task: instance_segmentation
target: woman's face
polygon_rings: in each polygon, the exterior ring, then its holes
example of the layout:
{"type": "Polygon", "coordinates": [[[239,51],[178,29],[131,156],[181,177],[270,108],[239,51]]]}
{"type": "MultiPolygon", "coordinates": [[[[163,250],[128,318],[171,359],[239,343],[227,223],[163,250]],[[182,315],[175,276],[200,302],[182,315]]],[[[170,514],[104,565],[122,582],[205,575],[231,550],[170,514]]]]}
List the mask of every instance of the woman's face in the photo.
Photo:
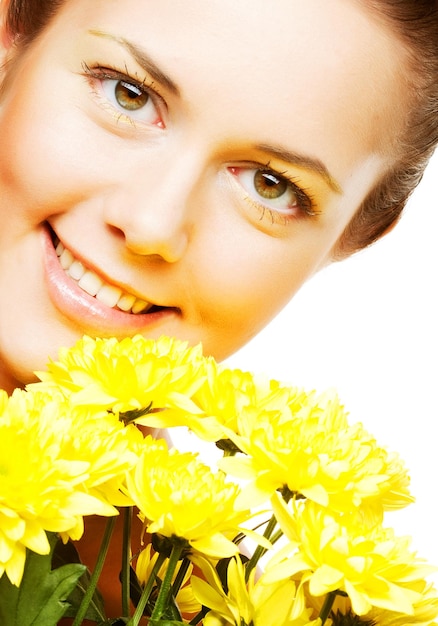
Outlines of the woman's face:
{"type": "Polygon", "coordinates": [[[256,334],[287,302],[307,278],[330,261],[337,241],[363,198],[390,163],[390,137],[402,115],[396,107],[403,96],[399,46],[353,2],[318,0],[159,0],[76,0],[66,3],[48,29],[13,68],[0,105],[0,344],[6,379],[24,381],[63,345],[68,345],[84,334],[122,337],[139,333],[155,338],[165,334],[204,344],[205,352],[221,360],[256,334]]]}

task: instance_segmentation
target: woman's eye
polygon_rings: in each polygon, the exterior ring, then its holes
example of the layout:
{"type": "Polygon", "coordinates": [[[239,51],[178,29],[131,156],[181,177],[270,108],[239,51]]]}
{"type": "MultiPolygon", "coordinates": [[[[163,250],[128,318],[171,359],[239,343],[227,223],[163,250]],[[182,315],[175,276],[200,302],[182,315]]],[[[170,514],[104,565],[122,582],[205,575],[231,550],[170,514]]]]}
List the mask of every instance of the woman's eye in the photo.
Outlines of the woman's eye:
{"type": "Polygon", "coordinates": [[[126,81],[120,80],[115,84],[114,91],[114,95],[116,100],[119,105],[129,111],[136,111],[145,107],[150,99],[149,95],[136,86],[126,81]]]}
{"type": "Polygon", "coordinates": [[[144,123],[157,124],[160,122],[160,116],[153,100],[149,93],[142,87],[126,79],[101,78],[100,80],[104,94],[113,107],[121,113],[134,120],[140,121],[144,123]]]}
{"type": "Polygon", "coordinates": [[[292,196],[291,200],[295,200],[294,192],[288,188],[291,187],[286,180],[274,174],[273,172],[260,170],[256,170],[253,179],[254,188],[259,195],[265,199],[270,200],[276,200],[283,197],[288,194],[288,200],[292,196]]]}
{"type": "Polygon", "coordinates": [[[122,72],[115,69],[101,66],[90,67],[85,61],[82,65],[84,74],[94,93],[101,105],[116,114],[117,121],[123,120],[133,123],[137,121],[144,124],[158,126],[163,128],[164,124],[160,115],[162,104],[161,98],[152,88],[122,72]]]}
{"type": "Polygon", "coordinates": [[[259,169],[247,167],[231,167],[230,170],[251,198],[269,210],[275,211],[286,216],[298,216],[303,213],[309,215],[315,215],[312,206],[312,202],[308,195],[300,188],[295,184],[272,170],[259,168],[259,169]]]}

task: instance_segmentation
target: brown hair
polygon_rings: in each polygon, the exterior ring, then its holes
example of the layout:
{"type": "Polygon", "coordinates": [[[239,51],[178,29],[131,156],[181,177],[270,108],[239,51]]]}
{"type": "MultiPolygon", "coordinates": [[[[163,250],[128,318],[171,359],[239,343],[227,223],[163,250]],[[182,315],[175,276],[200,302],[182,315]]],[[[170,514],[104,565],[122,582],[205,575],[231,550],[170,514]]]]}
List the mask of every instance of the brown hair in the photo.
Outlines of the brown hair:
{"type": "MultiPolygon", "coordinates": [[[[390,170],[384,173],[381,179],[364,200],[339,241],[336,252],[336,258],[342,258],[373,243],[397,221],[410,195],[420,181],[428,161],[438,141],[438,0],[356,0],[372,15],[399,38],[407,50],[409,67],[406,76],[406,84],[408,103],[404,129],[396,144],[398,156],[390,170]]],[[[39,35],[57,11],[68,0],[10,0],[5,23],[12,37],[18,38],[19,45],[26,46],[39,35]]]]}
{"type": "Polygon", "coordinates": [[[360,4],[364,5],[372,15],[397,36],[407,49],[409,66],[406,75],[406,84],[408,103],[404,129],[396,144],[398,158],[364,200],[343,234],[337,246],[337,257],[342,258],[373,243],[389,229],[398,219],[410,195],[422,178],[426,166],[438,142],[438,0],[359,0],[360,4]]]}
{"type": "Polygon", "coordinates": [[[8,0],[2,0],[8,2],[8,6],[6,18],[6,29],[14,39],[18,39],[20,45],[26,45],[34,40],[44,29],[48,24],[59,8],[64,4],[66,0],[8,0]]]}

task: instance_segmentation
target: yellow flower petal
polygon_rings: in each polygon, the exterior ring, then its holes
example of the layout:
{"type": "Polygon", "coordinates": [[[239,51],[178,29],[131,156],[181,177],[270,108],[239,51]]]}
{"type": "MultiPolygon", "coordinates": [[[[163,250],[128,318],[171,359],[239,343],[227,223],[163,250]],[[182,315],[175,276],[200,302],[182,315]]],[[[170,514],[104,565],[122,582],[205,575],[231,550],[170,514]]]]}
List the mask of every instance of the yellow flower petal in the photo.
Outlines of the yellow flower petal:
{"type": "Polygon", "coordinates": [[[246,500],[255,496],[258,502],[269,499],[275,491],[285,489],[292,493],[300,494],[338,512],[347,512],[364,504],[369,507],[370,515],[381,519],[384,509],[404,507],[413,500],[408,490],[409,480],[406,469],[397,455],[391,454],[377,445],[376,441],[358,424],[349,425],[346,414],[337,397],[328,395],[318,397],[313,393],[292,395],[288,404],[276,407],[274,403],[257,407],[248,405],[239,408],[233,428],[229,430],[228,435],[238,449],[248,455],[222,459],[220,467],[227,473],[249,480],[250,484],[242,490],[245,499],[245,489],[251,490],[246,500]]]}
{"type": "Polygon", "coordinates": [[[236,510],[235,503],[239,490],[238,486],[227,481],[222,472],[215,473],[197,459],[196,455],[189,453],[180,453],[174,449],[169,450],[164,440],[156,440],[146,437],[140,460],[135,469],[127,474],[127,492],[139,509],[149,532],[158,533],[167,537],[175,536],[186,539],[194,549],[205,550],[208,554],[219,557],[234,554],[237,548],[230,541],[239,531],[241,523],[248,517],[247,512],[236,510]]]}
{"type": "Polygon", "coordinates": [[[187,343],[174,339],[163,337],[156,341],[138,335],[118,341],[114,338],[104,339],[95,339],[85,337],[72,348],[60,351],[59,361],[49,363],[48,371],[38,373],[41,380],[50,388],[55,385],[71,398],[72,403],[81,405],[98,406],[124,412],[148,407],[151,403],[154,407],[176,409],[184,412],[190,407],[196,409],[195,405],[190,404],[189,399],[203,383],[203,370],[205,362],[200,345],[190,349],[187,343]]]}
{"type": "Polygon", "coordinates": [[[423,576],[431,570],[409,550],[409,542],[404,538],[398,538],[391,529],[378,526],[366,527],[357,516],[338,516],[310,501],[292,503],[287,507],[279,501],[274,501],[274,509],[279,512],[278,518],[281,526],[292,540],[288,551],[287,546],[270,560],[266,565],[265,579],[269,582],[293,577],[301,571],[309,582],[310,596],[324,596],[331,591],[342,590],[348,594],[352,608],[357,615],[365,615],[373,607],[413,614],[415,604],[422,598],[418,588],[423,576]]]}

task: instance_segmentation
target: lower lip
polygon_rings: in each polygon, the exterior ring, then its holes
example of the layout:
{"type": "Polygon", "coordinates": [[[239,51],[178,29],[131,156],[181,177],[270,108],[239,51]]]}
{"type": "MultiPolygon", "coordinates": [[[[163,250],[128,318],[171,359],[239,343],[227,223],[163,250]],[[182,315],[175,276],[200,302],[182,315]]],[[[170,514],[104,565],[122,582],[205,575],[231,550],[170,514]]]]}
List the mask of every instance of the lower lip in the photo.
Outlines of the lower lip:
{"type": "Polygon", "coordinates": [[[60,265],[58,257],[54,248],[50,233],[46,228],[42,228],[42,234],[44,253],[44,264],[49,296],[56,309],[84,332],[99,336],[128,336],[145,331],[157,326],[178,314],[176,310],[171,308],[156,312],[136,315],[123,312],[117,309],[108,307],[80,289],[74,281],[69,278],[60,265]]]}

